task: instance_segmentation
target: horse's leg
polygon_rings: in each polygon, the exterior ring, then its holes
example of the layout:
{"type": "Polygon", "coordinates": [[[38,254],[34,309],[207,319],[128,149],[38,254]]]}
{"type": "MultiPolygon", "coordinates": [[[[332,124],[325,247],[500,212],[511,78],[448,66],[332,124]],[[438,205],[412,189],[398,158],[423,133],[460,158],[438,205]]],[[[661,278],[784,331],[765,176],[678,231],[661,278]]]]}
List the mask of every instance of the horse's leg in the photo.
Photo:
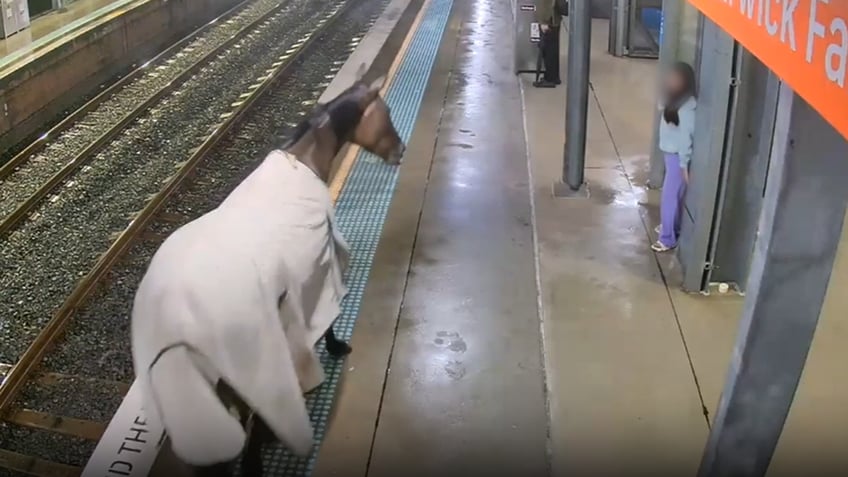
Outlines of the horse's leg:
{"type": "Polygon", "coordinates": [[[275,438],[273,433],[264,421],[258,414],[254,414],[247,447],[244,453],[242,464],[242,475],[245,477],[259,477],[263,476],[262,455],[263,445],[272,442],[275,438]]]}
{"type": "MultiPolygon", "coordinates": [[[[251,426],[251,419],[254,415],[249,407],[233,388],[225,380],[220,380],[217,384],[216,389],[219,397],[230,413],[239,420],[243,428],[248,432],[247,443],[247,448],[242,456],[242,477],[258,477],[262,475],[261,458],[261,443],[254,438],[256,425],[251,426]]],[[[231,477],[233,473],[233,462],[225,464],[226,469],[208,468],[199,468],[203,473],[194,472],[197,477],[231,477]]],[[[257,418],[252,420],[255,424],[257,418]]]]}
{"type": "MultiPolygon", "coordinates": [[[[340,358],[349,354],[352,352],[352,348],[345,342],[337,339],[331,325],[325,333],[324,338],[326,348],[330,355],[336,358],[340,358]]],[[[284,291],[278,299],[277,308],[281,309],[284,301],[288,293],[284,291]]]]}
{"type": "Polygon", "coordinates": [[[334,333],[332,326],[330,326],[324,336],[326,348],[330,355],[336,358],[340,358],[349,354],[352,352],[352,348],[345,342],[337,339],[334,333]]]}

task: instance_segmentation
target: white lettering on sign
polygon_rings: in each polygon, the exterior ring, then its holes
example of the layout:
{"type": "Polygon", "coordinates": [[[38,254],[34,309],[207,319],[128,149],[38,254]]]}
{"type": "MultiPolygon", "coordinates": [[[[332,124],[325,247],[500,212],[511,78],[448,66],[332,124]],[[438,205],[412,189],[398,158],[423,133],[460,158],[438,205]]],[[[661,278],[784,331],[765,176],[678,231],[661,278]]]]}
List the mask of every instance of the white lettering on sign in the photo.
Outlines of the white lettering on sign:
{"type": "Polygon", "coordinates": [[[161,423],[152,416],[147,416],[142,407],[142,394],[138,383],[134,383],[108,426],[83,472],[82,477],[120,476],[125,477],[146,477],[149,473],[164,438],[164,429],[161,423]]]}
{"type": "MultiPolygon", "coordinates": [[[[812,64],[814,52],[814,43],[815,37],[824,38],[826,30],[824,25],[818,22],[816,14],[819,1],[817,0],[812,0],[810,10],[809,24],[806,54],[806,61],[812,64]]],[[[822,0],[823,3],[829,3],[829,0],[822,0]]]]}
{"type": "Polygon", "coordinates": [[[744,14],[746,14],[749,19],[754,19],[755,5],[758,1],[760,6],[757,10],[758,14],[757,19],[757,24],[761,26],[763,25],[764,10],[762,6],[763,0],[741,0],[740,7],[740,11],[744,14]]]}
{"type": "Polygon", "coordinates": [[[813,63],[815,48],[817,39],[824,40],[828,32],[834,36],[834,41],[828,43],[825,49],[825,72],[828,79],[841,87],[845,87],[846,75],[846,62],[848,62],[848,26],[843,18],[835,17],[828,26],[820,22],[817,15],[819,4],[829,4],[831,0],[811,0],[808,36],[806,54],[806,62],[813,63]]]}
{"type": "Polygon", "coordinates": [[[789,45],[792,51],[797,51],[797,48],[795,38],[795,30],[794,15],[798,5],[798,0],[783,0],[782,2],[783,6],[781,20],[781,41],[786,44],[788,35],[789,41],[789,45]]]}
{"type": "Polygon", "coordinates": [[[734,8],[738,6],[739,13],[760,27],[764,27],[767,34],[774,37],[779,34],[779,40],[794,52],[798,51],[799,40],[807,42],[802,50],[808,63],[813,63],[816,55],[824,56],[824,72],[827,79],[842,87],[846,87],[846,77],[848,70],[848,19],[834,16],[825,21],[820,18],[820,5],[828,5],[832,2],[840,2],[848,0],[806,0],[809,4],[809,13],[806,17],[799,14],[800,0],[738,0],[738,5],[736,0],[717,0],[734,8]],[[798,38],[798,21],[807,21],[806,38],[798,38]]]}
{"type": "Polygon", "coordinates": [[[830,33],[841,38],[841,43],[832,43],[827,47],[825,57],[826,73],[829,80],[844,88],[846,84],[846,68],[848,65],[848,27],[845,20],[837,18],[830,26],[830,33]]]}
{"type": "Polygon", "coordinates": [[[848,77],[848,0],[688,0],[711,20],[749,50],[819,112],[848,139],[848,77]]]}
{"type": "Polygon", "coordinates": [[[778,31],[778,23],[772,19],[771,8],[772,1],[768,0],[764,0],[765,6],[763,10],[763,14],[766,19],[766,29],[768,34],[772,36],[776,35],[778,31]]]}

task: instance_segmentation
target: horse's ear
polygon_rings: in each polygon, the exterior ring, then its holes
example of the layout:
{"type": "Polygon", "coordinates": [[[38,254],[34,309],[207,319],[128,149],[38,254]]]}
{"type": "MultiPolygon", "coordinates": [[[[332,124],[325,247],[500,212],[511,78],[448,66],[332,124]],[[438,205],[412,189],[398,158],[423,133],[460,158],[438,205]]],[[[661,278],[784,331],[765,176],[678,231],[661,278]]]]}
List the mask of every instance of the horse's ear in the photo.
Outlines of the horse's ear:
{"type": "Polygon", "coordinates": [[[386,76],[382,75],[371,83],[369,87],[370,92],[374,93],[378,93],[380,90],[384,85],[386,80],[386,76]]]}
{"type": "Polygon", "coordinates": [[[357,81],[361,81],[367,72],[367,65],[363,62],[359,66],[355,77],[357,81]]]}

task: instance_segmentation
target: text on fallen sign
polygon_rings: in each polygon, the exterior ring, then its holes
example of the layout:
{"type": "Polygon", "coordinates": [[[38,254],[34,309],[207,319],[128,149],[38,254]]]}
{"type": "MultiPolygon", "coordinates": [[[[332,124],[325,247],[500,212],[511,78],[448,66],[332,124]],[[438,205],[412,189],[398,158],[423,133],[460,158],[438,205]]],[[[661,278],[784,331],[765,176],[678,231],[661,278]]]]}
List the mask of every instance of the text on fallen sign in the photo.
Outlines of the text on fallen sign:
{"type": "Polygon", "coordinates": [[[107,475],[113,475],[128,476],[132,474],[133,468],[133,456],[137,455],[142,453],[145,445],[149,444],[152,439],[157,439],[156,435],[151,437],[146,420],[143,416],[136,416],[123,438],[121,444],[115,452],[115,456],[106,471],[107,475]]]}

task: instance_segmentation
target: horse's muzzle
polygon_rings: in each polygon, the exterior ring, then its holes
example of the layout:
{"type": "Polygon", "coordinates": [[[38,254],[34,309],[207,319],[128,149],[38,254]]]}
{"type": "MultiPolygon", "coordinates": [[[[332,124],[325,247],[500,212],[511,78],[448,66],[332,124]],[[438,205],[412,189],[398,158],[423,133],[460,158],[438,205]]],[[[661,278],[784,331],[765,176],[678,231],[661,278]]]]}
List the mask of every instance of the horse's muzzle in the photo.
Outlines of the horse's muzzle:
{"type": "Polygon", "coordinates": [[[406,148],[405,144],[399,143],[396,148],[392,151],[387,162],[388,164],[393,165],[398,165],[402,163],[404,154],[405,154],[406,148]]]}

